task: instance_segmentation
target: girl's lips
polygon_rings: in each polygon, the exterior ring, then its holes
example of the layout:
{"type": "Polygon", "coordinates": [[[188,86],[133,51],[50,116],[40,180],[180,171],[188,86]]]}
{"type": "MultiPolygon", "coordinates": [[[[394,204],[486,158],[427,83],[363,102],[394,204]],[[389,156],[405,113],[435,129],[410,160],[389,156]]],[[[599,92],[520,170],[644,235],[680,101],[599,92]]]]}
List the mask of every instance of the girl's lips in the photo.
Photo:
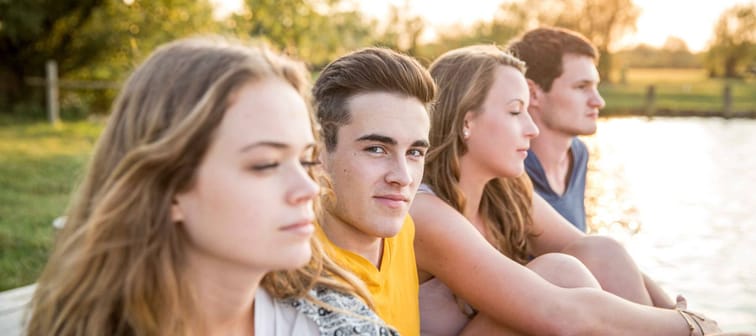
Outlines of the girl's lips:
{"type": "Polygon", "coordinates": [[[309,219],[299,221],[293,224],[282,227],[279,229],[282,231],[292,232],[304,235],[311,235],[314,231],[314,227],[313,220],[309,219]]]}

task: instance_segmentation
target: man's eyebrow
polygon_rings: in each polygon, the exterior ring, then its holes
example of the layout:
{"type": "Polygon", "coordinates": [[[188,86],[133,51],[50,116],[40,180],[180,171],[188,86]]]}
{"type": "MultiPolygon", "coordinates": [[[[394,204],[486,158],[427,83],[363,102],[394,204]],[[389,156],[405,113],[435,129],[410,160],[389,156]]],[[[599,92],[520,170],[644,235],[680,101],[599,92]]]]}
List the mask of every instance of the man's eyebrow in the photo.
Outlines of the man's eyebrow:
{"type": "Polygon", "coordinates": [[[422,147],[427,148],[431,146],[427,140],[418,140],[414,142],[413,141],[412,147],[422,147]]]}
{"type": "Polygon", "coordinates": [[[583,79],[576,81],[576,85],[588,84],[590,85],[594,84],[598,84],[599,82],[598,80],[588,79],[583,79]]]}
{"type": "Polygon", "coordinates": [[[372,133],[370,134],[364,135],[356,139],[356,141],[360,142],[367,141],[373,141],[391,145],[396,145],[397,141],[394,139],[390,137],[378,134],[372,133]]]}
{"type": "MultiPolygon", "coordinates": [[[[369,134],[359,137],[356,141],[373,141],[382,143],[390,145],[396,145],[398,144],[396,140],[390,137],[372,133],[374,134],[369,134]]],[[[426,147],[424,148],[430,147],[429,141],[422,139],[424,140],[417,140],[412,143],[411,147],[426,147]]]]}

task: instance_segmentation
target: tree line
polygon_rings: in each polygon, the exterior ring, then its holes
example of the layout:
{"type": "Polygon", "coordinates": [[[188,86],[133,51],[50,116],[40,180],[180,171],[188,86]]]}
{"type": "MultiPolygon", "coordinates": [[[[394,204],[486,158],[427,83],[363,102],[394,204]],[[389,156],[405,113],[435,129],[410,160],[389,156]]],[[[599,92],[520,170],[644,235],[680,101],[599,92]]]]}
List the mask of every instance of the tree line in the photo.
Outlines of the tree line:
{"type": "MultiPolygon", "coordinates": [[[[213,5],[207,0],[0,0],[0,105],[12,105],[32,98],[24,79],[44,75],[44,64],[49,58],[57,61],[60,75],[72,79],[90,79],[120,81],[159,44],[179,37],[207,33],[219,33],[244,39],[261,40],[282,51],[307,61],[315,72],[336,56],[360,47],[378,45],[394,48],[428,62],[447,50],[472,43],[504,43],[526,30],[541,25],[555,25],[579,31],[593,41],[601,53],[599,71],[606,80],[613,68],[636,64],[645,65],[650,60],[678,66],[705,66],[713,76],[740,77],[756,70],[756,4],[736,5],[723,12],[712,32],[713,39],[709,50],[701,55],[691,54],[681,40],[671,40],[660,49],[643,46],[617,53],[610,52],[621,37],[634,30],[641,10],[630,0],[546,0],[535,2],[503,1],[492,20],[479,22],[469,27],[449,27],[430,42],[422,42],[420,38],[429,25],[422,17],[410,13],[408,0],[403,5],[392,6],[387,19],[379,22],[359,11],[352,0],[244,0],[244,10],[221,19],[213,17],[213,5]]],[[[114,93],[101,92],[76,96],[87,104],[106,107],[114,93]]]]}

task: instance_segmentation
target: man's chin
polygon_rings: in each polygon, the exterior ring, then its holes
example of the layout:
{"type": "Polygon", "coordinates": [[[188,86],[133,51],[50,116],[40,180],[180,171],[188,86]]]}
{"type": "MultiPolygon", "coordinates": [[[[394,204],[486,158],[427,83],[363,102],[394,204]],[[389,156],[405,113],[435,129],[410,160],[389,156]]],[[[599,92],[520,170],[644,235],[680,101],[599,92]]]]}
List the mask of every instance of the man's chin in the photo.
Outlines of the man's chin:
{"type": "Polygon", "coordinates": [[[401,230],[404,221],[403,217],[402,220],[397,223],[384,223],[380,225],[380,231],[376,232],[376,236],[383,238],[391,238],[397,236],[401,230]]]}

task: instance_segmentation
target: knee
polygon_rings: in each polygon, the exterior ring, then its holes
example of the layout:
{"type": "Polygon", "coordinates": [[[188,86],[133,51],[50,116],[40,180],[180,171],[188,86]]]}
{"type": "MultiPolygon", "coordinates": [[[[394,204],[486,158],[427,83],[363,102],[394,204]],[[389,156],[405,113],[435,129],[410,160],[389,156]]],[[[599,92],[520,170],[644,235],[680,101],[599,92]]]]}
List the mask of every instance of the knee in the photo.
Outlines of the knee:
{"type": "Polygon", "coordinates": [[[615,260],[619,257],[625,258],[628,255],[625,249],[616,239],[604,236],[592,235],[590,236],[585,236],[567,247],[562,252],[576,257],[584,263],[611,260],[615,260]]]}
{"type": "Polygon", "coordinates": [[[566,288],[589,287],[600,288],[599,283],[586,266],[575,257],[561,253],[547,253],[536,258],[526,265],[527,267],[548,281],[555,285],[566,288]]]}

